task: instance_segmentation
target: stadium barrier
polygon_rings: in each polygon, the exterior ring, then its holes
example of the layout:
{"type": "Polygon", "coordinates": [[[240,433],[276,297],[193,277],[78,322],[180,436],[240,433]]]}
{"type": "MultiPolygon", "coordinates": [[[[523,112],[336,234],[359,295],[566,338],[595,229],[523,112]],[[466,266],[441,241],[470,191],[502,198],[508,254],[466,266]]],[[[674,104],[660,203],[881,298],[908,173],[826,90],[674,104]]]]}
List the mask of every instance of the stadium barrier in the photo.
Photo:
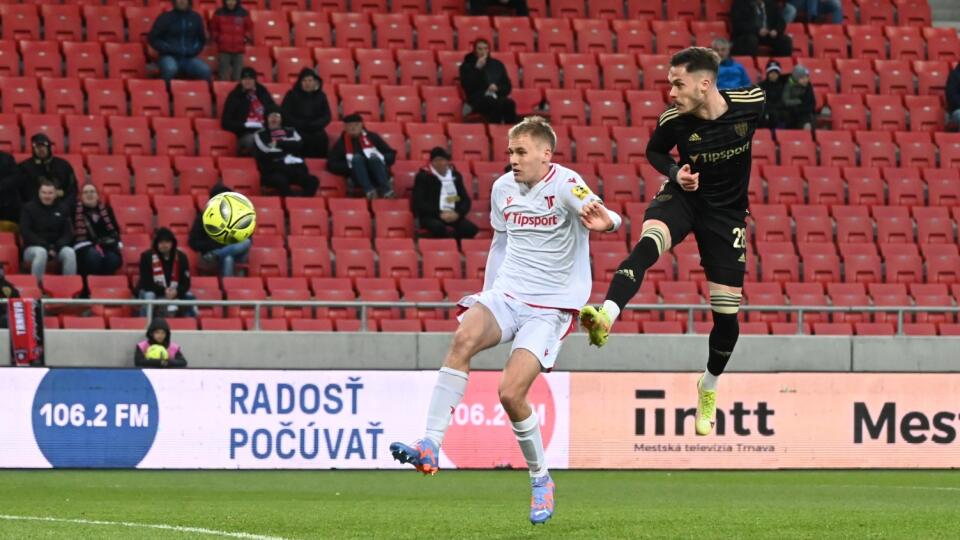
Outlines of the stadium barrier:
{"type": "MultiPolygon", "coordinates": [[[[386,447],[394,440],[410,441],[422,435],[424,416],[436,374],[431,371],[137,370],[0,368],[0,467],[32,468],[255,469],[397,468],[386,447]]],[[[955,397],[960,390],[960,374],[866,374],[788,373],[738,374],[724,378],[715,433],[705,438],[692,435],[696,373],[570,373],[554,372],[537,379],[529,398],[540,419],[550,468],[648,469],[951,468],[960,463],[955,397]]],[[[473,371],[464,401],[455,408],[441,456],[441,468],[525,468],[505,413],[497,401],[498,372],[473,371]]]]}

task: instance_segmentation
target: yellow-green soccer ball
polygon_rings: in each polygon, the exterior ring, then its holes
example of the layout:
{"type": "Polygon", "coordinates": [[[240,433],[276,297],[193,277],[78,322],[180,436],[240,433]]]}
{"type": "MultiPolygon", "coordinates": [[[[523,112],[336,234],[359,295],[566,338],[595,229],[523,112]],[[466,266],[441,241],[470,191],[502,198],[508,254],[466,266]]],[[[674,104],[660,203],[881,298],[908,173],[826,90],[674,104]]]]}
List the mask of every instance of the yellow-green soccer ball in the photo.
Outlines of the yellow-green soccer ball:
{"type": "Polygon", "coordinates": [[[149,346],[145,354],[145,358],[149,360],[158,360],[163,361],[169,359],[169,354],[167,350],[164,346],[157,344],[149,346]]]}
{"type": "Polygon", "coordinates": [[[253,203],[245,196],[235,192],[226,192],[214,196],[208,202],[202,215],[204,231],[214,240],[222,244],[231,244],[243,241],[249,238],[253,235],[256,225],[256,212],[253,203]]]}

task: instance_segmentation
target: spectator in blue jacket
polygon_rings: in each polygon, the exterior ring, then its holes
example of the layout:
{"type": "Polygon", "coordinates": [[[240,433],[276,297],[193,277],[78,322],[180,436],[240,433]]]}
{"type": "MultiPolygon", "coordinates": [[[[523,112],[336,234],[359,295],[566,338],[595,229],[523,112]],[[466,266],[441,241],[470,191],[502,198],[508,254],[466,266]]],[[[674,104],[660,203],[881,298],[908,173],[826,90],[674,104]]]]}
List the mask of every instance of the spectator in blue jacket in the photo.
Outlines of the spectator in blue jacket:
{"type": "Polygon", "coordinates": [[[950,73],[948,77],[945,90],[946,98],[947,111],[950,116],[951,122],[951,127],[955,129],[960,129],[960,63],[950,73]]]}
{"type": "Polygon", "coordinates": [[[753,84],[744,66],[730,58],[731,44],[728,40],[721,38],[717,38],[712,43],[712,48],[717,52],[721,59],[716,83],[718,89],[732,89],[745,87],[753,84]]]}
{"type": "Polygon", "coordinates": [[[161,77],[166,81],[182,76],[193,79],[212,80],[212,74],[209,66],[198,57],[206,42],[203,17],[192,9],[192,0],[173,0],[173,9],[162,14],[155,20],[148,37],[149,45],[160,54],[158,65],[161,77]]]}

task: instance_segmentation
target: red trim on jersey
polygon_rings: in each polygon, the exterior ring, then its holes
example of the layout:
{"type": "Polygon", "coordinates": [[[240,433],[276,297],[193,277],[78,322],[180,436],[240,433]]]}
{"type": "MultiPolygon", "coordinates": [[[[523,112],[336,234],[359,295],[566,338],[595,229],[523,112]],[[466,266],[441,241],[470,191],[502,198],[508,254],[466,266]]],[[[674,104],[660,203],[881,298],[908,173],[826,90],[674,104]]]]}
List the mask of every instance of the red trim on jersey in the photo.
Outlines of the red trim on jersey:
{"type": "Polygon", "coordinates": [[[554,175],[556,171],[556,166],[552,164],[550,170],[544,176],[541,180],[544,184],[548,183],[552,178],[554,175]]]}

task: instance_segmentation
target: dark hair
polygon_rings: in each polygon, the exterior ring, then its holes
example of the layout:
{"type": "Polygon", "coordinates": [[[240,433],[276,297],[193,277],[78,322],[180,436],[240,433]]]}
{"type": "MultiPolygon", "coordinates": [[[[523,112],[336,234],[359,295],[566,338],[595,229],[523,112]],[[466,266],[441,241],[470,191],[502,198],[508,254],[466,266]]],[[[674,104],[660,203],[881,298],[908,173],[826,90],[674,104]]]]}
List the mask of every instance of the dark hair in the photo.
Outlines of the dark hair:
{"type": "Polygon", "coordinates": [[[47,178],[44,177],[39,180],[38,185],[38,191],[40,187],[46,186],[50,186],[56,188],[57,184],[51,179],[47,178]]]}
{"type": "Polygon", "coordinates": [[[713,49],[704,47],[689,47],[673,55],[669,64],[673,67],[685,66],[687,72],[690,73],[698,71],[708,71],[716,75],[719,69],[720,57],[713,49]]]}
{"type": "Polygon", "coordinates": [[[482,42],[483,43],[490,47],[490,41],[486,38],[482,37],[478,37],[473,43],[473,47],[474,51],[477,45],[477,44],[482,42]]]}

